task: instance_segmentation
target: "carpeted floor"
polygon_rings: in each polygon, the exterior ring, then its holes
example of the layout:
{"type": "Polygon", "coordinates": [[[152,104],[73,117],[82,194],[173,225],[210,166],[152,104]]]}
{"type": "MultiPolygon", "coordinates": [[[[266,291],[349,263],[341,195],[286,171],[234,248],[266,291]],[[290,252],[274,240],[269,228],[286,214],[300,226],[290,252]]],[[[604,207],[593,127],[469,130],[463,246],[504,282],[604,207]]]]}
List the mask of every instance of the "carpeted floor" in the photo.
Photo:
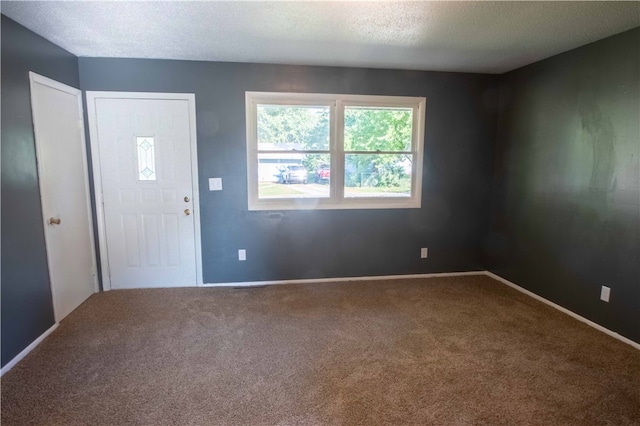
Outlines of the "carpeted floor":
{"type": "Polygon", "coordinates": [[[286,285],[247,289],[198,288],[115,291],[94,295],[60,324],[59,328],[1,380],[2,425],[48,424],[65,425],[342,425],[474,424],[619,425],[640,424],[640,352],[485,276],[301,285],[286,285]]]}

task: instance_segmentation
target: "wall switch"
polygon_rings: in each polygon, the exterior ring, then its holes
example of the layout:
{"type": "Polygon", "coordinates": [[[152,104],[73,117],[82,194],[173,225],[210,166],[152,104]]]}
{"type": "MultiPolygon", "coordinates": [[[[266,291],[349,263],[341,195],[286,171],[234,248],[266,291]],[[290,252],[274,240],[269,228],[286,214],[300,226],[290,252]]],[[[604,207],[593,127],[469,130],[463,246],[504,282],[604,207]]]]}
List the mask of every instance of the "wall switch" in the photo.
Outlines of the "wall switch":
{"type": "Polygon", "coordinates": [[[602,286],[601,289],[600,300],[601,298],[602,301],[609,302],[610,294],[611,289],[610,288],[606,286],[602,286]]]}
{"type": "Polygon", "coordinates": [[[221,191],[222,189],[222,179],[220,178],[209,178],[209,190],[212,191],[221,191]]]}
{"type": "Polygon", "coordinates": [[[246,261],[246,250],[244,249],[239,249],[238,252],[238,260],[241,261],[246,261]]]}
{"type": "Polygon", "coordinates": [[[427,258],[428,256],[428,248],[421,248],[420,254],[421,258],[427,258]]]}

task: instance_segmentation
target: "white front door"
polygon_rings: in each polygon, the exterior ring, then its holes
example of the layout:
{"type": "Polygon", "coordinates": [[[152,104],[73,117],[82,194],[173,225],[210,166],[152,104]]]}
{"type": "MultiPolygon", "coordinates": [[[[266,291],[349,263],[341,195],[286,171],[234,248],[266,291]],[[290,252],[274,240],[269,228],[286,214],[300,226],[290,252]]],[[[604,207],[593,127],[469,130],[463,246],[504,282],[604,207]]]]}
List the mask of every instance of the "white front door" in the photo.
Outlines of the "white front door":
{"type": "Polygon", "coordinates": [[[95,269],[95,254],[88,185],[86,149],[85,145],[81,91],[30,72],[31,99],[43,217],[45,224],[45,236],[55,318],[58,323],[97,290],[97,279],[95,269]]]}
{"type": "Polygon", "coordinates": [[[198,283],[196,223],[197,219],[197,176],[195,161],[195,148],[193,94],[181,99],[162,98],[149,94],[110,94],[106,92],[89,92],[87,96],[92,124],[92,147],[98,148],[93,162],[99,161],[98,170],[101,182],[102,210],[106,250],[107,286],[114,289],[128,288],[194,286],[198,283]]]}

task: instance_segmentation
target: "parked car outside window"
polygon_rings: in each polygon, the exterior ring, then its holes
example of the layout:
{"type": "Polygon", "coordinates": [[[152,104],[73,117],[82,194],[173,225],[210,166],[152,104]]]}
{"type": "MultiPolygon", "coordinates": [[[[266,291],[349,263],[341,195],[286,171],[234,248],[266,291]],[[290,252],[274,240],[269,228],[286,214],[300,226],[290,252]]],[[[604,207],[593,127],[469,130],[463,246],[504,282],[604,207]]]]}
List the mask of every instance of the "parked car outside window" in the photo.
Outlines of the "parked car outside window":
{"type": "Polygon", "coordinates": [[[303,166],[293,165],[295,166],[289,166],[282,170],[280,182],[285,184],[298,183],[307,184],[308,180],[308,173],[307,169],[303,166]]]}
{"type": "Polygon", "coordinates": [[[330,179],[330,169],[328,165],[321,165],[316,169],[315,176],[315,182],[318,183],[324,183],[328,184],[330,179]]]}

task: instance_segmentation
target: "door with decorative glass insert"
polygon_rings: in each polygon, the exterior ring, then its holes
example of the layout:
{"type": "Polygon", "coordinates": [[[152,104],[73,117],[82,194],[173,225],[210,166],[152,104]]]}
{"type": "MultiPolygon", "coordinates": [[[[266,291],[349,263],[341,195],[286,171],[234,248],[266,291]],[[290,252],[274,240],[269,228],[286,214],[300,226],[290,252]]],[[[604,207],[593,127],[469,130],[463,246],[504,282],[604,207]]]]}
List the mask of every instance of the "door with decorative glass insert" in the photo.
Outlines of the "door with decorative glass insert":
{"type": "Polygon", "coordinates": [[[194,118],[189,99],[126,98],[102,92],[88,92],[88,107],[95,110],[92,143],[96,148],[103,206],[103,234],[107,255],[102,264],[108,268],[106,280],[112,289],[128,288],[194,286],[198,284],[197,256],[199,252],[196,235],[197,207],[197,174],[195,170],[195,142],[192,125],[194,118]]]}

